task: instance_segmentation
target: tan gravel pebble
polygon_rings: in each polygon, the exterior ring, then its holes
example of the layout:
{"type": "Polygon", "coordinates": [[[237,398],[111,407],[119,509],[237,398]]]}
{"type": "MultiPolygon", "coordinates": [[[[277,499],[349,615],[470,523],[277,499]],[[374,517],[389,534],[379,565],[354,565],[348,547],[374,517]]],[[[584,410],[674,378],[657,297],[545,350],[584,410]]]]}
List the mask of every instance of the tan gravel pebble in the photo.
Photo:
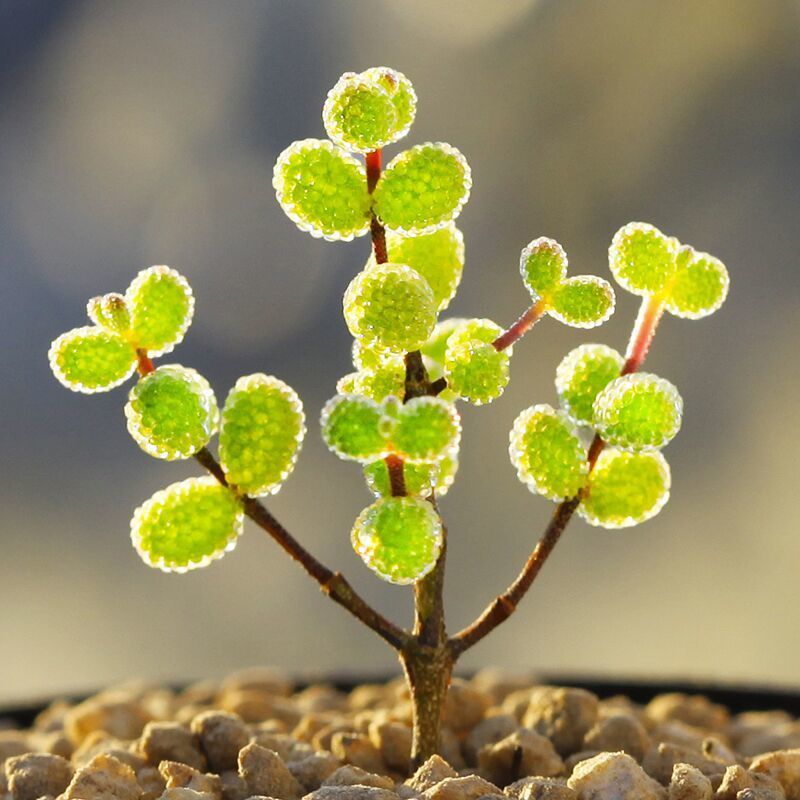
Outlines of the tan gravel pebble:
{"type": "Polygon", "coordinates": [[[658,783],[646,774],[632,757],[621,753],[604,753],[578,764],[567,782],[569,787],[577,793],[579,800],[665,800],[667,791],[658,783]]]}
{"type": "Polygon", "coordinates": [[[558,778],[526,777],[509,785],[505,789],[506,796],[519,800],[577,800],[577,795],[574,790],[568,787],[566,779],[558,778]]]}
{"type": "Polygon", "coordinates": [[[166,788],[157,800],[214,800],[214,795],[186,788],[166,788]]]}
{"type": "Polygon", "coordinates": [[[246,785],[249,794],[273,796],[282,800],[293,800],[302,794],[302,788],[300,784],[290,771],[278,753],[251,742],[240,751],[238,757],[239,773],[246,785]]]}
{"type": "Polygon", "coordinates": [[[650,718],[657,721],[677,720],[699,728],[722,731],[728,724],[730,717],[728,710],[723,706],[713,703],[706,697],[702,695],[690,695],[679,693],[665,693],[657,696],[646,705],[645,710],[650,718]]]}
{"type": "Polygon", "coordinates": [[[200,751],[198,737],[182,725],[171,722],[151,722],[146,725],[137,745],[137,751],[151,765],[157,766],[162,760],[179,761],[202,771],[206,766],[206,759],[200,751]]]}
{"type": "Polygon", "coordinates": [[[339,760],[331,753],[322,751],[313,753],[297,760],[290,760],[287,764],[289,770],[307,793],[317,789],[339,766],[339,760]]]}
{"type": "Polygon", "coordinates": [[[368,732],[370,740],[378,750],[384,762],[389,768],[406,774],[409,770],[412,744],[412,729],[403,724],[395,722],[374,722],[369,725],[368,732]]]}
{"type": "Polygon", "coordinates": [[[771,752],[760,755],[753,759],[749,768],[751,772],[769,775],[781,784],[788,800],[800,800],[800,749],[794,749],[771,752]]]}
{"type": "Polygon", "coordinates": [[[375,787],[357,786],[326,786],[304,796],[303,800],[397,800],[398,796],[394,791],[375,787]]]}
{"type": "Polygon", "coordinates": [[[466,764],[473,766],[477,764],[478,752],[487,745],[495,743],[515,732],[520,727],[517,719],[512,715],[500,712],[481,720],[465,737],[462,743],[461,748],[466,764]]]}
{"type": "Polygon", "coordinates": [[[453,678],[446,697],[442,718],[442,724],[457,733],[467,731],[481,721],[488,706],[488,699],[466,681],[457,678],[453,678]]]}
{"type": "Polygon", "coordinates": [[[144,727],[151,719],[151,715],[144,710],[139,703],[128,700],[105,700],[93,698],[75,706],[64,714],[64,730],[69,739],[76,745],[80,744],[93,732],[102,731],[113,737],[124,740],[136,739],[141,734],[144,727]]]}
{"type": "Polygon", "coordinates": [[[651,748],[643,759],[642,766],[649,775],[665,785],[670,781],[675,764],[684,763],[692,765],[708,776],[717,773],[723,773],[730,763],[724,760],[710,757],[699,751],[669,743],[662,743],[651,748]]]}
{"type": "Polygon", "coordinates": [[[166,783],[158,768],[150,766],[145,766],[136,772],[136,778],[143,792],[141,800],[154,800],[160,796],[166,788],[166,783]]]}
{"type": "Polygon", "coordinates": [[[567,756],[582,749],[583,738],[596,722],[598,710],[598,700],[596,696],[582,689],[551,687],[542,687],[533,693],[522,720],[523,725],[533,729],[549,738],[560,755],[567,756]]]}
{"type": "Polygon", "coordinates": [[[13,730],[0,730],[0,764],[8,758],[25,754],[30,751],[29,737],[25,734],[21,732],[13,730]]]}
{"type": "Polygon", "coordinates": [[[220,777],[216,775],[205,774],[187,765],[176,762],[162,761],[158,769],[165,782],[166,788],[190,788],[200,792],[213,794],[218,798],[222,798],[222,787],[220,777]]]}
{"type": "Polygon", "coordinates": [[[714,794],[711,782],[702,772],[692,765],[679,763],[674,766],[668,790],[668,800],[711,800],[714,794]]]}
{"type": "Polygon", "coordinates": [[[425,761],[405,783],[408,786],[420,792],[423,792],[447,778],[453,778],[457,777],[457,773],[447,762],[437,755],[433,755],[425,761]]]}
{"type": "Polygon", "coordinates": [[[351,786],[355,785],[368,786],[386,789],[394,790],[395,785],[393,780],[386,776],[368,772],[358,767],[351,765],[344,765],[332,773],[329,777],[324,780],[322,785],[327,786],[351,786]]]}
{"type": "Polygon", "coordinates": [[[331,739],[330,751],[342,761],[359,767],[368,772],[384,774],[387,770],[380,753],[367,736],[360,734],[352,734],[338,731],[331,739]]]}
{"type": "Polygon", "coordinates": [[[633,757],[636,761],[641,762],[651,743],[650,738],[644,726],[635,716],[628,714],[615,714],[601,717],[585,735],[583,741],[582,748],[586,750],[607,751],[622,751],[633,757]]]}
{"type": "Polygon", "coordinates": [[[139,800],[142,793],[133,768],[110,755],[100,754],[76,772],[63,794],[64,800],[139,800]]]}
{"type": "Polygon", "coordinates": [[[427,800],[477,800],[483,796],[502,795],[501,789],[477,775],[458,777],[448,777],[425,791],[422,796],[427,800]]]}
{"type": "Polygon", "coordinates": [[[564,763],[555,750],[550,740],[530,729],[520,729],[498,742],[484,746],[478,754],[478,766],[481,774],[497,785],[504,786],[524,776],[556,777],[564,772],[564,763]]]}
{"type": "Polygon", "coordinates": [[[73,775],[73,766],[65,759],[57,755],[30,753],[10,758],[5,762],[5,774],[9,791],[14,800],[34,800],[45,795],[59,795],[66,789],[73,775]]]}
{"type": "Polygon", "coordinates": [[[236,769],[238,753],[250,741],[250,735],[244,722],[236,715],[229,712],[215,711],[208,711],[200,714],[191,721],[191,732],[198,737],[201,748],[207,758],[209,767],[219,773],[227,770],[236,769]]]}
{"type": "Polygon", "coordinates": [[[256,666],[235,671],[222,680],[219,686],[219,693],[224,694],[231,691],[254,690],[278,696],[287,697],[292,693],[293,687],[292,683],[284,673],[278,670],[267,667],[256,666]]]}
{"type": "Polygon", "coordinates": [[[222,771],[219,776],[222,788],[222,794],[223,800],[244,800],[250,793],[244,780],[238,772],[233,770],[222,771]]]}

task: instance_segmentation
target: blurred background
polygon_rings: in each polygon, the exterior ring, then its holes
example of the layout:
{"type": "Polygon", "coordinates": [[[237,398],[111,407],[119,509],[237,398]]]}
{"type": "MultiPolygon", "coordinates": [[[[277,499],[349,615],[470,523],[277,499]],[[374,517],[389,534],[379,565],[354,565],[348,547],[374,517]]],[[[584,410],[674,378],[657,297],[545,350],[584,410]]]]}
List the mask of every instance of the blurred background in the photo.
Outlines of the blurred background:
{"type": "MultiPolygon", "coordinates": [[[[613,232],[628,220],[643,219],[727,262],[732,292],[721,312],[699,323],[666,317],[647,365],[679,386],[687,405],[682,433],[666,452],[673,469],[672,501],[655,521],[615,533],[574,522],[514,619],[467,655],[463,669],[493,664],[511,669],[800,685],[800,514],[794,486],[798,464],[800,179],[800,4],[797,0],[358,0],[135,0],[0,0],[0,331],[2,335],[0,528],[0,702],[96,686],[133,677],[180,681],[258,663],[304,672],[396,670],[392,652],[333,604],[258,530],[249,526],[235,551],[203,572],[173,577],[145,568],[130,545],[128,525],[133,508],[169,482],[200,473],[194,461],[167,464],[148,457],[128,438],[123,417],[124,390],[88,397],[67,392],[52,378],[45,355],[52,338],[85,322],[84,303],[93,294],[122,290],[144,265],[167,263],[188,276],[198,298],[195,322],[173,359],[202,371],[222,399],[240,374],[274,372],[297,389],[305,402],[311,426],[297,470],[269,507],[320,559],[344,571],[360,591],[399,621],[411,620],[410,591],[377,582],[349,547],[349,527],[370,499],[357,466],[340,462],[321,445],[316,418],[339,376],[349,371],[349,338],[341,316],[341,293],[366,259],[369,243],[328,244],[299,232],[277,206],[270,180],[276,155],[294,139],[323,136],[320,106],[340,72],[387,64],[410,76],[421,101],[407,144],[442,139],[460,148],[473,166],[473,195],[459,221],[467,242],[467,267],[451,314],[486,316],[509,325],[528,299],[517,273],[518,252],[532,238],[547,234],[565,244],[573,273],[608,274],[606,251],[613,232]]],[[[446,602],[452,631],[469,622],[515,575],[553,510],[517,481],[507,455],[507,432],[520,409],[534,402],[554,402],[553,372],[561,357],[580,342],[598,340],[623,349],[639,304],[620,291],[616,315],[604,328],[588,333],[545,321],[515,349],[511,387],[492,407],[466,408],[460,479],[441,505],[450,529],[446,602]]]]}

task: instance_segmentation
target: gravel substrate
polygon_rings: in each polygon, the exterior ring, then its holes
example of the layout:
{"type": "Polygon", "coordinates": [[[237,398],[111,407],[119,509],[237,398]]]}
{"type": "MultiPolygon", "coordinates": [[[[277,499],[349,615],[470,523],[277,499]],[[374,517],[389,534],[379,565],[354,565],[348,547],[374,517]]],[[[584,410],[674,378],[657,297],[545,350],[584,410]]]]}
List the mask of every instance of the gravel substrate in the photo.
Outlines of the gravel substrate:
{"type": "Polygon", "coordinates": [[[800,800],[800,723],[784,711],[733,713],[699,695],[661,694],[642,706],[622,696],[602,699],[582,689],[536,685],[487,670],[468,681],[455,678],[445,708],[441,758],[435,755],[410,777],[411,710],[404,682],[362,685],[347,694],[322,684],[295,692],[288,681],[268,669],[251,669],[234,674],[222,682],[201,682],[180,692],[136,684],[110,689],[80,703],[55,702],[38,716],[30,730],[0,729],[0,800],[299,800],[395,800],[399,798],[451,800],[800,800]]]}

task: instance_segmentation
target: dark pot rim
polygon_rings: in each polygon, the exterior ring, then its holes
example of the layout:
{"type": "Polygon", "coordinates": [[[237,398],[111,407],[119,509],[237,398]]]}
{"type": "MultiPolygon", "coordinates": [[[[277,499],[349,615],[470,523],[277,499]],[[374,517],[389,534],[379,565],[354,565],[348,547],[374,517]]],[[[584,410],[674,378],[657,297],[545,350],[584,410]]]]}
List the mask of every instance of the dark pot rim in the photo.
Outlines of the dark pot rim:
{"type": "MultiPolygon", "coordinates": [[[[670,679],[663,680],[546,672],[531,675],[531,683],[553,685],[587,689],[602,699],[617,695],[623,695],[640,704],[645,704],[656,695],[675,692],[703,695],[714,702],[725,706],[732,712],[781,710],[800,718],[800,689],[769,684],[670,679]]],[[[74,695],[61,694],[0,707],[0,721],[17,728],[29,728],[37,715],[55,700],[78,702],[92,696],[93,692],[74,695]]],[[[300,689],[311,684],[324,683],[348,692],[360,684],[384,683],[398,676],[391,674],[352,674],[334,673],[299,677],[295,685],[300,689]]],[[[171,685],[173,689],[180,690],[182,685],[171,685]]]]}

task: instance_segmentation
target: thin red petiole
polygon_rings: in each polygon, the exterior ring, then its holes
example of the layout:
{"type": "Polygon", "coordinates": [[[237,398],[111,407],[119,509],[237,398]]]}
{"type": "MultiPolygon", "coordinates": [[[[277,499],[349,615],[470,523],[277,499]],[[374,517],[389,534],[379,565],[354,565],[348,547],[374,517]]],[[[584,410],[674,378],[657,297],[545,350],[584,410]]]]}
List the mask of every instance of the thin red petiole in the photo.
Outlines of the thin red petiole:
{"type": "Polygon", "coordinates": [[[137,370],[141,376],[145,376],[156,370],[152,360],[148,355],[147,350],[138,347],[136,351],[137,359],[137,370]]]}
{"type": "Polygon", "coordinates": [[[540,299],[533,304],[519,317],[517,321],[493,341],[492,344],[498,351],[502,351],[515,343],[527,333],[545,313],[547,308],[546,303],[540,299]]]}

